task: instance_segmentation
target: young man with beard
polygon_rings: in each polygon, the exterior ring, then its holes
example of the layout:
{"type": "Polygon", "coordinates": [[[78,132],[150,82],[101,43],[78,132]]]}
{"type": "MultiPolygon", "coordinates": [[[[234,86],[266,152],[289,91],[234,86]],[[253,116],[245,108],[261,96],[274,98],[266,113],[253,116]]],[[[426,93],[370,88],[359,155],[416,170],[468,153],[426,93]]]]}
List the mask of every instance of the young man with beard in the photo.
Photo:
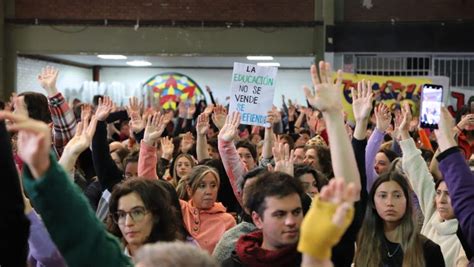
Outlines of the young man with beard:
{"type": "Polygon", "coordinates": [[[236,245],[231,257],[223,262],[221,266],[251,266],[260,267],[269,266],[273,267],[280,266],[300,266],[301,260],[301,254],[296,249],[299,236],[299,232],[303,217],[303,211],[301,199],[304,192],[301,184],[298,180],[287,174],[279,172],[268,173],[258,178],[253,184],[249,185],[248,191],[249,199],[245,202],[246,207],[251,213],[252,219],[258,230],[240,237],[236,245]]]}

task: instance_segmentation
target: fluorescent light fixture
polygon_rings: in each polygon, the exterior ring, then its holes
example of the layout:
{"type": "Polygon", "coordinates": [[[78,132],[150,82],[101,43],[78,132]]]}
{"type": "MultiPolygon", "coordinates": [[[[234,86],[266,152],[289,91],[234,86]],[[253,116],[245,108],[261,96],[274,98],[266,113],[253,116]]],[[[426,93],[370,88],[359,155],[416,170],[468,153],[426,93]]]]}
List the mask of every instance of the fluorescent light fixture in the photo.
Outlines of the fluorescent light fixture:
{"type": "Polygon", "coordinates": [[[247,60],[253,60],[257,61],[264,60],[273,60],[273,57],[271,56],[247,56],[247,60]]]}
{"type": "Polygon", "coordinates": [[[279,67],[280,65],[280,63],[276,62],[260,62],[256,64],[259,66],[270,66],[279,67]]]}
{"type": "Polygon", "coordinates": [[[153,64],[147,61],[139,60],[133,60],[135,61],[130,61],[126,62],[126,64],[131,66],[138,67],[150,66],[153,64]]]}
{"type": "Polygon", "coordinates": [[[127,59],[127,57],[123,55],[98,55],[96,56],[102,59],[119,60],[127,59]]]}

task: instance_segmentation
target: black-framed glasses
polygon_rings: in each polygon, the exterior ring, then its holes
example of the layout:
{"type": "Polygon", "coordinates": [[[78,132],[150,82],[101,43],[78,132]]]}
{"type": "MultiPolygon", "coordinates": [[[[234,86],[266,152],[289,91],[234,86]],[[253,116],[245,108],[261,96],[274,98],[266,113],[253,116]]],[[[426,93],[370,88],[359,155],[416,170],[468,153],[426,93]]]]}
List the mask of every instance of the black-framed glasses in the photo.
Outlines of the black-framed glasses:
{"type": "Polygon", "coordinates": [[[126,217],[128,214],[134,222],[140,222],[145,216],[148,212],[144,207],[136,207],[131,210],[127,212],[123,211],[118,211],[113,214],[113,220],[116,224],[120,224],[121,225],[125,223],[126,217]]]}

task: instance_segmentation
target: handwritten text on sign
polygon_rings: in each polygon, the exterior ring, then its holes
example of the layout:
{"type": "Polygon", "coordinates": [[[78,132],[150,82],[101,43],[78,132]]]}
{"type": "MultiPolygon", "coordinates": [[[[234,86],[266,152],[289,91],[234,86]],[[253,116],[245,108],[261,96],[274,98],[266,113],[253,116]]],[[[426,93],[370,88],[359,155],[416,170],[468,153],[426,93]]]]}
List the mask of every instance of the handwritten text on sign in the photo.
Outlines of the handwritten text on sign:
{"type": "Polygon", "coordinates": [[[277,72],[277,67],[265,67],[248,64],[238,63],[234,63],[234,67],[232,76],[231,91],[230,112],[236,111],[241,113],[241,124],[265,126],[266,122],[267,112],[272,108],[275,89],[275,80],[277,72]]]}

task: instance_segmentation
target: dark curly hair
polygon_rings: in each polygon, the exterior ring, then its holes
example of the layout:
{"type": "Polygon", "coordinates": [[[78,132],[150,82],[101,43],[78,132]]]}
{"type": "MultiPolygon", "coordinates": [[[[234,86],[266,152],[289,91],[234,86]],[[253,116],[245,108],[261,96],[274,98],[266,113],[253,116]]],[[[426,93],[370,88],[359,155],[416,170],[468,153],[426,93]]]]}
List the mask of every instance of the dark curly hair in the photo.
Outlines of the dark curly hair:
{"type": "Polygon", "coordinates": [[[168,192],[158,181],[148,180],[141,178],[131,178],[133,179],[126,180],[115,186],[110,198],[109,211],[109,215],[107,221],[107,228],[109,232],[121,239],[124,239],[118,225],[113,220],[112,216],[118,209],[118,205],[120,198],[131,193],[135,193],[139,195],[145,205],[145,209],[151,212],[153,217],[153,226],[150,234],[145,243],[153,243],[159,241],[175,241],[178,237],[177,221],[175,207],[171,202],[171,198],[168,192]]]}

